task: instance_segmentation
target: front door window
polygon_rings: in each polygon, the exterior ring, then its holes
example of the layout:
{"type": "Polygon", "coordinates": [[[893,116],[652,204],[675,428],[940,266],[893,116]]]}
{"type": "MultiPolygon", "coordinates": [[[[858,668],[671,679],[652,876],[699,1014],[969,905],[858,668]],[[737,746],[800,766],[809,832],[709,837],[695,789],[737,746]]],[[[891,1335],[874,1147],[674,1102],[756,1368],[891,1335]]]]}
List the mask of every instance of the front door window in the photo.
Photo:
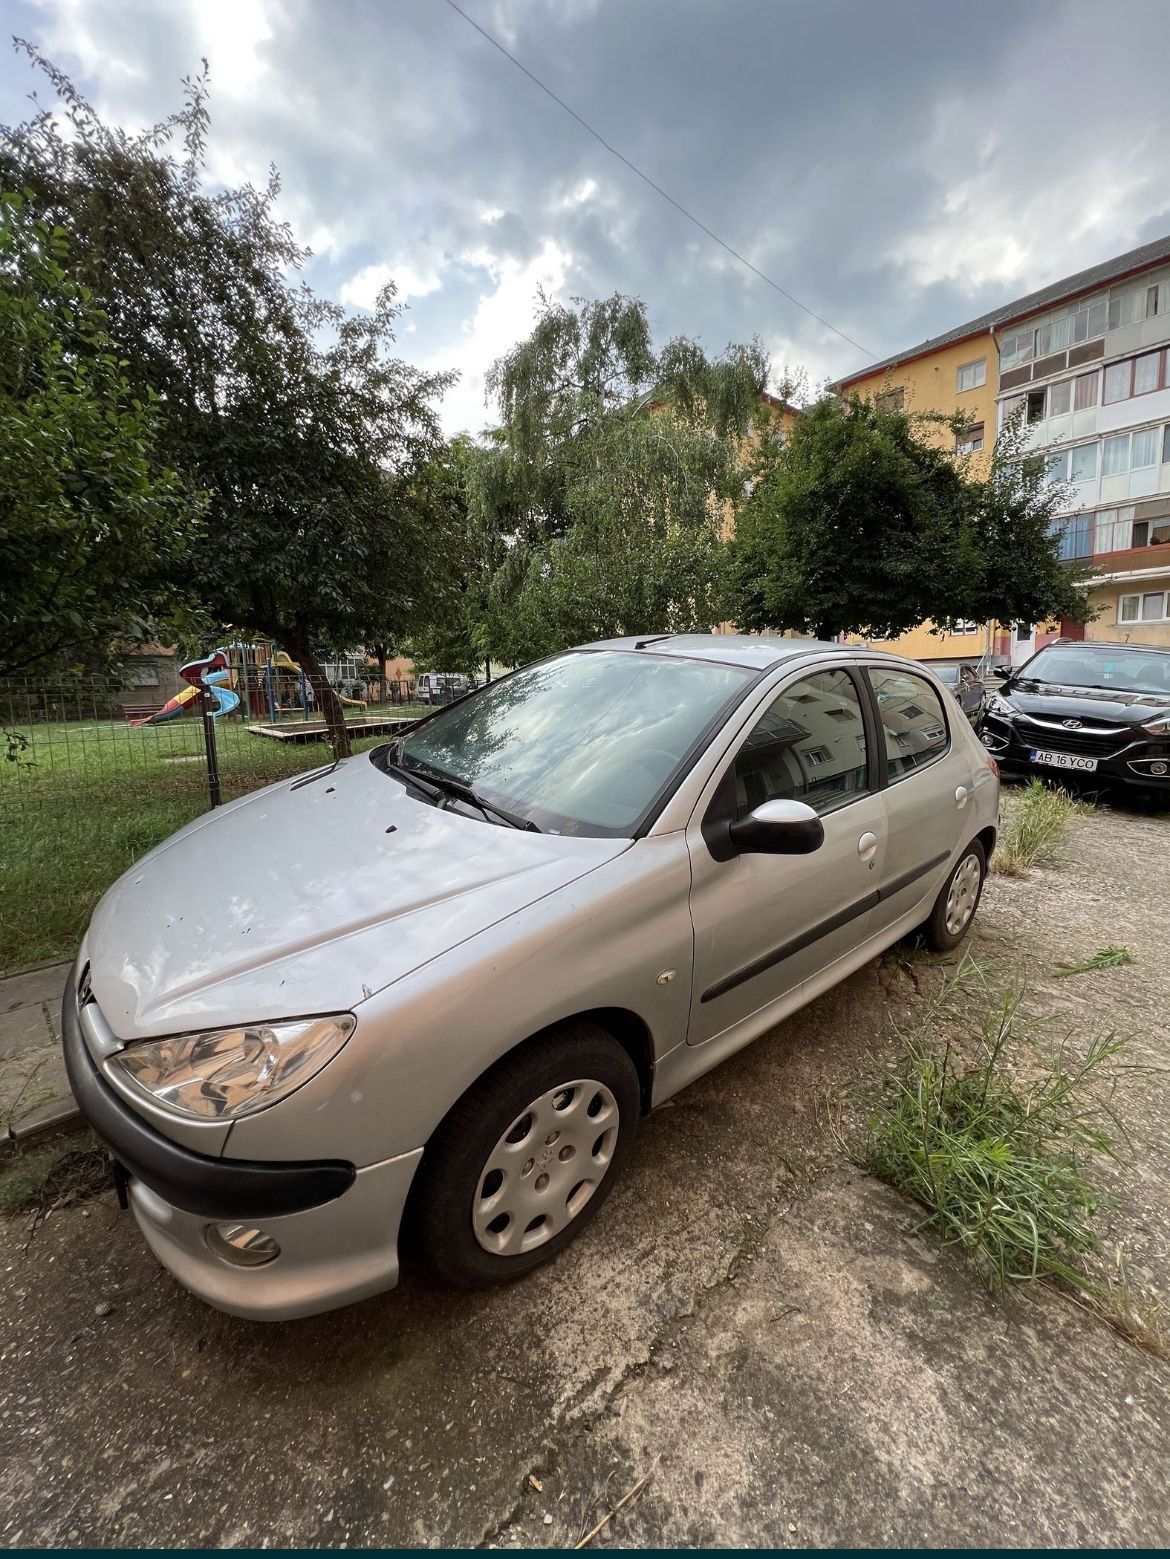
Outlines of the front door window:
{"type": "Polygon", "coordinates": [[[734,771],[737,816],[743,816],[765,802],[777,798],[802,800],[823,814],[853,799],[867,790],[867,759],[865,730],[857,684],[846,671],[835,670],[812,674],[791,685],[773,701],[746,739],[735,762],[734,771]]]}

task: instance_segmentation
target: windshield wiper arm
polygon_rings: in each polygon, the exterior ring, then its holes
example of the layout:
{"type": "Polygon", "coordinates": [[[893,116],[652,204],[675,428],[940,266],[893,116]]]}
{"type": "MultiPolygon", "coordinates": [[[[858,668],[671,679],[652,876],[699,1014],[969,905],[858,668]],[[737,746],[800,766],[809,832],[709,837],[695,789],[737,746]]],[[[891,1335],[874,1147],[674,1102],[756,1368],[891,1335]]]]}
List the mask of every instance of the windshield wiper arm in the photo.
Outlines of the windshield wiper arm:
{"type": "Polygon", "coordinates": [[[421,776],[386,757],[382,765],[385,772],[397,779],[409,789],[429,802],[435,803],[443,793],[439,785],[421,776]]]}
{"type": "Polygon", "coordinates": [[[436,789],[476,807],[485,814],[497,817],[509,826],[524,831],[541,832],[538,826],[530,820],[519,816],[483,798],[466,782],[443,771],[428,766],[424,768],[405,770],[412,778],[419,777],[436,789]]]}

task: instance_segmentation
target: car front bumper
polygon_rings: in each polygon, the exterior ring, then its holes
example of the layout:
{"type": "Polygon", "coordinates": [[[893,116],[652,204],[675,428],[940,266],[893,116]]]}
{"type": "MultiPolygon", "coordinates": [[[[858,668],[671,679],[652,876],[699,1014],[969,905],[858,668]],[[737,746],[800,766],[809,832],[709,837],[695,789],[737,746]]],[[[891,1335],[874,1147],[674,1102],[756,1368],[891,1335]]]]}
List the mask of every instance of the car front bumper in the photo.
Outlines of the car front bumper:
{"type": "Polygon", "coordinates": [[[399,1277],[398,1232],[421,1149],[359,1169],[341,1160],[279,1163],[210,1158],[181,1146],[154,1129],[108,1086],[80,1030],[76,968],[66,984],[62,1010],[62,1035],[66,1069],[78,1106],[128,1175],[130,1204],[146,1241],[159,1261],[194,1294],[221,1310],[250,1319],[282,1321],[330,1310],[394,1287],[399,1277]],[[214,1238],[215,1229],[243,1225],[253,1228],[277,1243],[279,1254],[262,1265],[239,1264],[214,1238]]]}
{"type": "Polygon", "coordinates": [[[1085,744],[1079,751],[1076,736],[1030,730],[1024,731],[1002,716],[987,714],[979,727],[980,741],[1005,772],[1068,777],[1151,790],[1170,787],[1170,741],[1158,741],[1144,735],[1137,740],[1126,740],[1123,733],[1114,744],[1085,744]],[[1049,765],[1033,762],[1031,752],[1048,750],[1071,760],[1070,764],[1049,765]],[[1092,768],[1078,763],[1078,759],[1095,760],[1092,768]]]}

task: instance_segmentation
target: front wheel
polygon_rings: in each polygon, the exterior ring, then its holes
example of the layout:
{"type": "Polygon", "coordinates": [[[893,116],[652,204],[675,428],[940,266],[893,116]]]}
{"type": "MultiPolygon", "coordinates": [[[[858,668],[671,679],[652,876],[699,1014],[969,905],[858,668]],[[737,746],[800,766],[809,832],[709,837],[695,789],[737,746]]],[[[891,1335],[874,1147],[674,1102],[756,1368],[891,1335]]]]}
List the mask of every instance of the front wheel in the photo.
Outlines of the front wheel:
{"type": "Polygon", "coordinates": [[[944,952],[952,950],[968,932],[980,900],[986,869],[986,856],[982,845],[976,839],[967,846],[941,888],[923,932],[927,944],[933,951],[944,952]]]}
{"type": "Polygon", "coordinates": [[[641,1113],[638,1072],[624,1049],[598,1025],[572,1020],[531,1041],[483,1077],[449,1113],[424,1154],[417,1204],[417,1227],[423,1252],[438,1275],[460,1287],[484,1286],[518,1278],[560,1251],[584,1229],[612,1188],[629,1152],[641,1113]]]}

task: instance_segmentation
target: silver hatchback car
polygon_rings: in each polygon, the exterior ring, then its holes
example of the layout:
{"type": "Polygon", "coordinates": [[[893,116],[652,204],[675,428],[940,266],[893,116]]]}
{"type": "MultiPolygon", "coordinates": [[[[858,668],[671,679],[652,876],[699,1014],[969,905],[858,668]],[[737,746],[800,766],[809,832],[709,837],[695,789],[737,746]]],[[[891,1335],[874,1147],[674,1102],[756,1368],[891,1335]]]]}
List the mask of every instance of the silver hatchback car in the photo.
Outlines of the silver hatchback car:
{"type": "Polygon", "coordinates": [[[116,1160],[118,1181],[153,1252],[185,1286],[215,1306],[246,1317],[285,1320],[354,1301],[395,1285],[404,1223],[438,1273],[465,1286],[514,1278],[552,1256],[581,1231],[614,1185],[645,1113],[917,927],[938,950],[954,946],[970,927],[997,832],[998,773],[948,692],[922,665],[867,650],[793,639],[695,635],[621,639],[587,646],[527,667],[426,718],[389,745],[240,799],[182,829],[127,872],[99,903],[64,995],[64,1049],[75,1097],[116,1160]]]}

